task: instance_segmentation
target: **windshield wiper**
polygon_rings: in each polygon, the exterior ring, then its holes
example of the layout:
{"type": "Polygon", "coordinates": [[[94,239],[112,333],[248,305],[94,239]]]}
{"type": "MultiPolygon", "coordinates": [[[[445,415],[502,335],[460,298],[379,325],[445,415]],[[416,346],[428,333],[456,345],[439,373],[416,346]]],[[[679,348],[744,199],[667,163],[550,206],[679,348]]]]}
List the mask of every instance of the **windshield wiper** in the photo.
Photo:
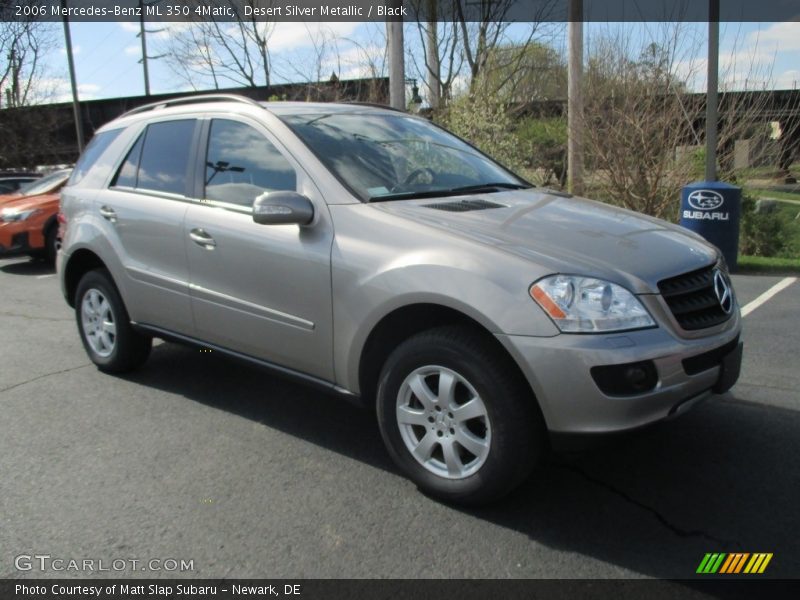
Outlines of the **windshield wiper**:
{"type": "Polygon", "coordinates": [[[472,192],[479,193],[489,193],[502,190],[511,190],[528,189],[533,186],[506,182],[491,182],[453,188],[446,190],[449,194],[468,193],[472,192]]]}
{"type": "Polygon", "coordinates": [[[369,202],[406,199],[419,199],[441,197],[454,196],[469,193],[490,193],[505,190],[509,190],[528,189],[532,186],[507,182],[493,182],[446,189],[421,191],[416,191],[400,192],[374,196],[369,198],[369,202]]]}
{"type": "Polygon", "coordinates": [[[382,195],[378,195],[369,197],[368,202],[373,202],[406,199],[419,199],[439,197],[449,195],[449,190],[414,191],[391,193],[382,195]]]}

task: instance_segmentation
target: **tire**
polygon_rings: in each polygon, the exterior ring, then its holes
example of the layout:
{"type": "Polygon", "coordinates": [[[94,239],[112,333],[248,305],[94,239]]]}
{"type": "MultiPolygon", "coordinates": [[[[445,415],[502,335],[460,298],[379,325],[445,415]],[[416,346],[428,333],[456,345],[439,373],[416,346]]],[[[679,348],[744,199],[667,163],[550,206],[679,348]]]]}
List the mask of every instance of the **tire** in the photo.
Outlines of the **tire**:
{"type": "Polygon", "coordinates": [[[465,505],[479,505],[494,501],[504,496],[525,480],[542,457],[546,444],[546,427],[537,403],[528,385],[507,357],[500,354],[486,334],[463,327],[442,327],[417,334],[400,345],[388,358],[380,374],[377,392],[377,413],[382,437],[394,461],[422,491],[443,501],[465,505]]]}
{"type": "Polygon", "coordinates": [[[81,279],[77,287],[75,299],[75,312],[79,333],[84,347],[92,362],[102,371],[110,373],[122,373],[131,371],[145,362],[149,355],[152,345],[152,338],[138,333],[132,328],[127,311],[109,273],[103,269],[88,271],[81,279]]]}

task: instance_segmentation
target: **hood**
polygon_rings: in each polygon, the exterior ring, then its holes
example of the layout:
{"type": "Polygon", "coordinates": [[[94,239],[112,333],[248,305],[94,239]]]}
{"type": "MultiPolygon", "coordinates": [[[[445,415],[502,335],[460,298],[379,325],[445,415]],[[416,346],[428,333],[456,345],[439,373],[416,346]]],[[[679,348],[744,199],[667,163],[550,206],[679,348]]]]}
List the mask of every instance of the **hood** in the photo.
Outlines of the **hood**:
{"type": "Polygon", "coordinates": [[[42,207],[53,202],[58,203],[60,199],[60,193],[51,193],[34,196],[26,196],[11,198],[4,202],[0,196],[0,210],[12,209],[25,210],[29,208],[42,207]]]}
{"type": "Polygon", "coordinates": [[[22,194],[19,192],[13,192],[9,193],[0,195],[0,206],[5,206],[7,203],[22,197],[22,194]]]}
{"type": "Polygon", "coordinates": [[[663,279],[707,266],[719,259],[716,249],[694,233],[667,222],[613,206],[548,190],[534,189],[455,197],[384,202],[371,204],[380,209],[530,260],[551,272],[598,277],[624,285],[636,293],[658,293],[657,282],[663,279]],[[465,206],[478,207],[485,203],[499,204],[500,208],[482,208],[461,211],[465,206]]]}

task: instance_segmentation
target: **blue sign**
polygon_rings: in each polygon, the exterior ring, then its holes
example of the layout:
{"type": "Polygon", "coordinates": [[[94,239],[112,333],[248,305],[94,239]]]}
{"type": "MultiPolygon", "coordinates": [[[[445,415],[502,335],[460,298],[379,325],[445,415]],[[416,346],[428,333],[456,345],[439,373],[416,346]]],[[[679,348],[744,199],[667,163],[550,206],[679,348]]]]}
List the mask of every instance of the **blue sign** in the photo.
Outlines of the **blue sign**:
{"type": "Polygon", "coordinates": [[[680,224],[702,236],[720,249],[730,269],[736,269],[738,250],[741,192],[741,188],[722,182],[696,182],[684,187],[682,193],[680,224]]]}

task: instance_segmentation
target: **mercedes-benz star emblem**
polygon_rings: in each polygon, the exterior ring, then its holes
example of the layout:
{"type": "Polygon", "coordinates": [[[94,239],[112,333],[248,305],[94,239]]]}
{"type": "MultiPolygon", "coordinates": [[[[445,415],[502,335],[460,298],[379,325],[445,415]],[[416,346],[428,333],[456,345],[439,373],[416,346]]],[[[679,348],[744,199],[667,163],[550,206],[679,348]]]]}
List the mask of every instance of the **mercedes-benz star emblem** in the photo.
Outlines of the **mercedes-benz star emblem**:
{"type": "Polygon", "coordinates": [[[715,293],[721,307],[726,314],[731,314],[733,307],[733,297],[730,285],[721,271],[717,269],[714,271],[713,280],[715,293]]]}

